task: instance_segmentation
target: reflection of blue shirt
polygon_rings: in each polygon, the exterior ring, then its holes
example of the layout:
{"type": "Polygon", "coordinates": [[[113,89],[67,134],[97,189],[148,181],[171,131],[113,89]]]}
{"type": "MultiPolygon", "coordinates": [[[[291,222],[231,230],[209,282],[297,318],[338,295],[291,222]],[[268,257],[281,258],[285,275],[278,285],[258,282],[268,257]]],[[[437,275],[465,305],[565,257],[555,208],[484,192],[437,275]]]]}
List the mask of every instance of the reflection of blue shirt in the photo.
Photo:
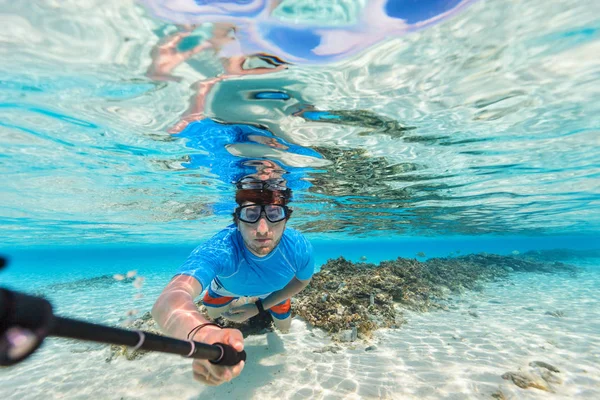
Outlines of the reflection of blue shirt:
{"type": "MultiPolygon", "coordinates": [[[[186,139],[186,147],[193,149],[204,150],[209,154],[191,154],[188,162],[181,163],[184,168],[189,169],[208,168],[224,182],[228,184],[236,182],[245,176],[257,172],[257,168],[243,164],[250,158],[233,156],[226,149],[227,144],[250,142],[247,136],[252,135],[274,138],[280,143],[290,148],[286,152],[319,158],[323,158],[320,154],[312,149],[289,143],[282,139],[273,135],[267,130],[244,124],[227,124],[219,123],[210,119],[205,119],[191,123],[181,132],[176,136],[186,139]]],[[[289,188],[295,191],[307,190],[312,184],[304,179],[313,168],[304,168],[284,166],[277,160],[269,160],[287,172],[283,176],[289,188]]],[[[217,215],[228,215],[236,205],[234,201],[221,201],[213,205],[213,213],[217,215]]],[[[300,191],[293,197],[299,201],[302,196],[300,191]]]]}
{"type": "Polygon", "coordinates": [[[189,124],[178,136],[187,139],[186,146],[190,148],[206,150],[212,158],[218,159],[223,156],[230,158],[237,158],[226,151],[226,145],[236,143],[252,143],[248,136],[252,135],[273,138],[279,143],[289,148],[285,152],[308,156],[322,159],[322,155],[312,149],[287,142],[282,138],[274,136],[270,131],[246,124],[224,124],[208,119],[204,119],[189,124]]]}
{"type": "MultiPolygon", "coordinates": [[[[226,145],[237,143],[254,143],[247,138],[251,135],[273,138],[288,148],[285,152],[323,159],[321,155],[313,149],[289,143],[282,139],[273,135],[269,131],[245,124],[223,124],[209,119],[199,120],[188,125],[177,137],[186,138],[186,146],[193,149],[205,150],[209,154],[191,154],[189,162],[182,163],[183,167],[187,169],[208,168],[225,182],[230,183],[234,182],[246,175],[258,172],[255,168],[245,166],[243,162],[251,158],[234,156],[227,151],[226,145]]],[[[277,160],[270,160],[288,172],[284,176],[291,190],[304,190],[311,186],[310,182],[303,179],[307,172],[311,172],[313,168],[282,166],[277,160]]]]}
{"type": "Polygon", "coordinates": [[[230,225],[194,250],[183,265],[179,269],[176,275],[185,275],[194,276],[201,284],[204,291],[215,278],[218,284],[228,291],[239,296],[259,296],[282,289],[295,277],[300,280],[307,280],[312,277],[314,270],[314,262],[312,246],[304,236],[294,229],[289,228],[285,229],[280,242],[274,250],[264,257],[259,257],[251,253],[246,247],[240,233],[235,225],[230,225]]]}

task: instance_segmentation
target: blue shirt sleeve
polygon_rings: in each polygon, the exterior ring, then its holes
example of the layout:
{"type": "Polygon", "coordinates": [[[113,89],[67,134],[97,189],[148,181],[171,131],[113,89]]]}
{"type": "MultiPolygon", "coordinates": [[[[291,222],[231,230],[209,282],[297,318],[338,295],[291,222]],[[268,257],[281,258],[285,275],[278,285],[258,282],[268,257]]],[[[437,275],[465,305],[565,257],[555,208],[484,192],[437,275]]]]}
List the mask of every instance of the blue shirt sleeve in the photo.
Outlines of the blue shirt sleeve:
{"type": "Polygon", "coordinates": [[[299,234],[298,259],[299,263],[299,267],[296,273],[296,278],[300,280],[307,280],[311,278],[314,272],[314,259],[313,248],[309,241],[303,236],[299,234]]]}
{"type": "Polygon", "coordinates": [[[194,249],[182,266],[178,270],[176,275],[188,275],[197,279],[202,286],[202,290],[206,289],[217,275],[223,274],[228,275],[232,273],[230,271],[233,266],[233,247],[230,243],[230,237],[225,230],[219,233],[205,243],[194,249]]]}

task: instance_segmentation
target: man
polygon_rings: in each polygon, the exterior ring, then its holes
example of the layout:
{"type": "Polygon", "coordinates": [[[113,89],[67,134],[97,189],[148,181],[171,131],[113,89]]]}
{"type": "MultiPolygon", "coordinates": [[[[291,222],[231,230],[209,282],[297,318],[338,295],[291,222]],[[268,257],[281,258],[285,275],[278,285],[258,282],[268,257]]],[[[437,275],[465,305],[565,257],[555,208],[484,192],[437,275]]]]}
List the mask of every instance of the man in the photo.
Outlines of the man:
{"type": "MultiPolygon", "coordinates": [[[[236,193],[237,208],[234,213],[234,223],[194,250],[175,276],[163,291],[152,310],[152,315],[162,329],[171,336],[191,339],[210,344],[219,342],[231,345],[238,351],[243,350],[243,336],[239,330],[221,328],[215,324],[209,323],[197,309],[194,299],[207,288],[203,301],[211,318],[222,316],[232,321],[241,322],[256,315],[263,310],[268,310],[272,316],[275,326],[282,331],[287,331],[291,325],[290,298],[308,285],[314,270],[314,262],[311,244],[298,232],[285,226],[292,212],[287,206],[291,196],[291,190],[262,181],[246,182],[236,193]],[[239,305],[245,300],[246,304],[239,305]]],[[[243,368],[244,362],[232,367],[216,366],[205,360],[194,360],[192,365],[195,379],[207,384],[218,385],[237,377],[243,368]]]]}

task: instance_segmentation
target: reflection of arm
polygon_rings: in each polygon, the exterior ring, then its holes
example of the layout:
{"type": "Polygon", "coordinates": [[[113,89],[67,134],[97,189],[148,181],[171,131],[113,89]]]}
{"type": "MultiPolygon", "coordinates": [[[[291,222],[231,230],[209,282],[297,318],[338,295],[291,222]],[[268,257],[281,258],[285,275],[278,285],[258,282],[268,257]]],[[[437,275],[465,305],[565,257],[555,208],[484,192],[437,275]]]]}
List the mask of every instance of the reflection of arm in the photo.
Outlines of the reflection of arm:
{"type": "Polygon", "coordinates": [[[177,123],[168,130],[169,133],[174,134],[181,132],[193,121],[199,121],[206,118],[204,112],[205,112],[206,98],[214,85],[218,82],[223,79],[223,76],[209,79],[204,81],[200,81],[193,85],[195,92],[194,96],[191,98],[190,105],[177,123]]]}
{"type": "Polygon", "coordinates": [[[300,280],[294,277],[284,288],[278,291],[272,293],[262,301],[264,309],[270,308],[302,291],[310,282],[311,279],[305,280],[300,280]]]}
{"type": "MultiPolygon", "coordinates": [[[[160,327],[162,331],[171,336],[179,338],[186,338],[188,333],[195,327],[203,323],[208,322],[198,310],[194,300],[202,291],[202,286],[196,278],[186,275],[179,275],[172,279],[160,295],[153,307],[151,312],[152,316],[160,327]]],[[[203,329],[220,329],[216,327],[207,327],[203,329]]]]}
{"type": "Polygon", "coordinates": [[[243,64],[246,59],[246,56],[235,56],[227,59],[223,59],[223,63],[226,73],[219,76],[195,83],[192,88],[197,92],[192,98],[189,107],[176,124],[167,131],[170,133],[175,134],[180,132],[186,128],[191,122],[201,120],[205,118],[206,100],[209,93],[215,85],[222,80],[232,77],[246,75],[256,75],[265,74],[287,69],[287,65],[283,64],[273,68],[269,68],[261,67],[247,70],[243,68],[243,64]]]}
{"type": "Polygon", "coordinates": [[[194,55],[202,51],[212,47],[211,43],[207,41],[203,42],[191,49],[187,51],[180,52],[177,48],[183,39],[191,35],[193,27],[187,27],[184,32],[179,31],[162,39],[151,51],[151,56],[152,62],[145,75],[156,81],[179,81],[182,79],[171,74],[174,69],[194,55]]]}
{"type": "MultiPolygon", "coordinates": [[[[244,69],[243,65],[248,56],[240,55],[221,59],[225,73],[217,77],[211,78],[196,83],[192,86],[196,93],[191,100],[190,105],[179,121],[167,131],[173,134],[178,133],[185,129],[191,122],[201,120],[205,118],[206,98],[216,83],[232,77],[247,75],[255,75],[266,74],[283,70],[288,68],[287,64],[279,65],[273,68],[260,67],[249,69],[244,69]]],[[[188,57],[206,48],[211,47],[218,52],[224,46],[237,39],[229,34],[235,30],[235,25],[226,23],[216,23],[213,28],[212,37],[200,47],[190,50],[191,54],[188,57]]],[[[154,54],[171,54],[178,41],[171,40],[166,49],[159,45],[153,53],[153,60],[155,59],[154,54]]],[[[279,0],[272,2],[273,7],[279,6],[279,0]]],[[[153,65],[158,63],[153,61],[153,65]]],[[[180,60],[180,63],[186,60],[180,60]]],[[[171,63],[167,63],[169,67],[171,63]]]]}
{"type": "Polygon", "coordinates": [[[288,68],[288,64],[282,64],[277,66],[273,68],[261,67],[250,69],[243,69],[243,65],[247,58],[246,56],[233,56],[222,60],[222,62],[227,75],[231,76],[246,75],[257,75],[270,73],[280,71],[288,68]]]}
{"type": "Polygon", "coordinates": [[[268,6],[269,11],[269,15],[271,15],[274,10],[281,4],[282,0],[272,0],[268,6]]]}

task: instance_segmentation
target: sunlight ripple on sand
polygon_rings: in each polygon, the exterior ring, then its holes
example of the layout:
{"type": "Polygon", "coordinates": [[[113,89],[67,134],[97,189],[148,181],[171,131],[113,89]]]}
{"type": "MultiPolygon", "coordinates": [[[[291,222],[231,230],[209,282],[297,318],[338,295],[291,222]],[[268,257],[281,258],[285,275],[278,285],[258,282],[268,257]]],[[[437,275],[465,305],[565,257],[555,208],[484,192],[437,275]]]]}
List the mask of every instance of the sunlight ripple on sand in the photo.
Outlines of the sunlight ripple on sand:
{"type": "MultiPolygon", "coordinates": [[[[325,332],[308,327],[302,320],[294,319],[289,334],[270,333],[246,338],[245,343],[248,359],[242,374],[232,382],[218,387],[205,387],[192,380],[190,359],[151,352],[136,362],[118,359],[107,364],[108,346],[49,338],[31,360],[1,372],[0,384],[7,399],[67,398],[82,399],[101,392],[112,398],[139,398],[172,399],[175,392],[178,398],[263,399],[437,399],[488,398],[499,389],[507,398],[530,399],[552,399],[577,398],[594,400],[600,397],[600,295],[600,269],[589,268],[577,276],[521,273],[508,280],[487,284],[481,292],[470,292],[456,297],[447,311],[423,313],[404,312],[407,323],[399,330],[378,330],[371,341],[334,346],[325,332]],[[501,376],[507,372],[527,369],[532,361],[542,361],[557,367],[560,372],[555,375],[563,382],[552,384],[553,393],[534,389],[522,389],[501,376]],[[134,385],[124,384],[123,377],[130,377],[134,385]],[[549,310],[563,313],[547,314],[549,310]]],[[[58,309],[79,318],[117,325],[129,310],[148,311],[161,291],[164,279],[148,279],[144,288],[146,298],[133,300],[136,289],[130,285],[117,285],[87,292],[86,296],[64,289],[53,294],[58,309]]]]}

